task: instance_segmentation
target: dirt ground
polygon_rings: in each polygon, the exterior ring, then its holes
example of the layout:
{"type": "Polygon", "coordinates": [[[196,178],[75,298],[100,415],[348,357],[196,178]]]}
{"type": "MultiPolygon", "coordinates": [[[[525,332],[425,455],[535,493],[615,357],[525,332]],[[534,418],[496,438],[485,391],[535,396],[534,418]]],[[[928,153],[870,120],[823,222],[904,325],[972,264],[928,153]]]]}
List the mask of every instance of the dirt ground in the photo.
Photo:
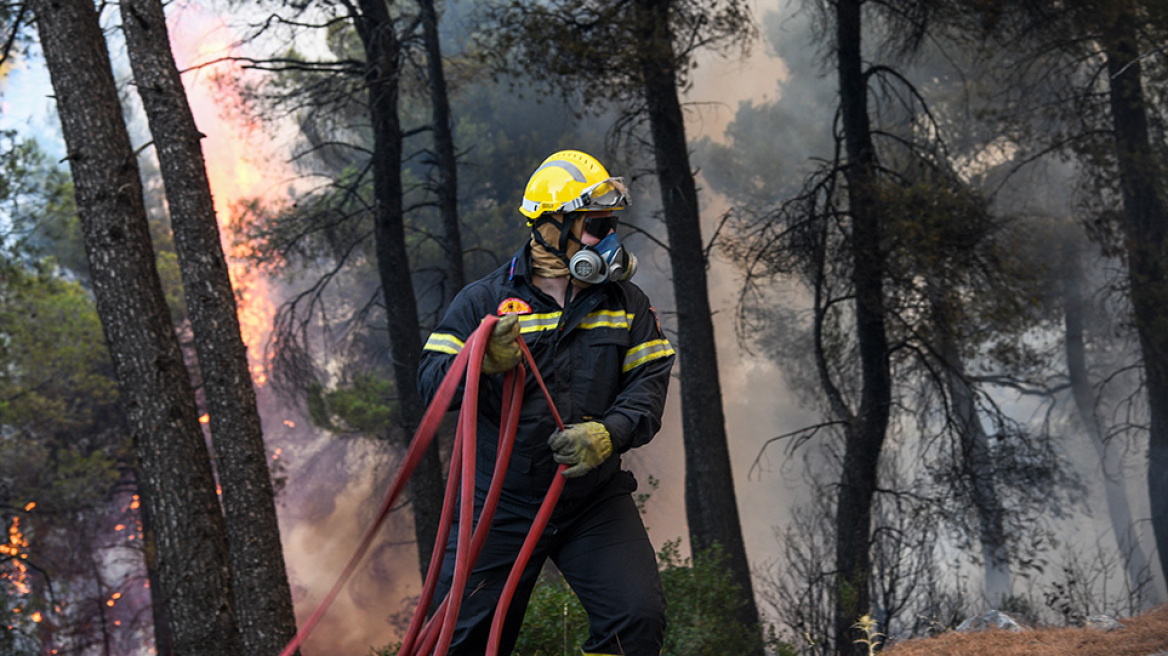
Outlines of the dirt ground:
{"type": "Polygon", "coordinates": [[[887,656],[1135,656],[1168,655],[1168,605],[1162,605],[1138,617],[1118,619],[1126,628],[1107,631],[1087,628],[1042,628],[1016,633],[996,629],[973,633],[949,632],[929,639],[917,639],[891,644],[882,652],[887,656]]]}

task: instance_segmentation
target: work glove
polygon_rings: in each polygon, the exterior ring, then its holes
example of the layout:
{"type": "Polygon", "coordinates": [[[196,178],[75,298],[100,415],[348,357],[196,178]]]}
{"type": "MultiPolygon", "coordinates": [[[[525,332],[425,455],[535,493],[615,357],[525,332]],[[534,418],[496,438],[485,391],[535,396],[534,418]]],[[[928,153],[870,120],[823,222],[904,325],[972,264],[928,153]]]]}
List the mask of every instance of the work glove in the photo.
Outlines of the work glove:
{"type": "Polygon", "coordinates": [[[486,349],[482,367],[482,373],[490,375],[506,372],[520,363],[521,359],[521,351],[517,340],[520,334],[518,315],[508,314],[501,318],[494,327],[486,349]]]}
{"type": "Polygon", "coordinates": [[[553,458],[557,463],[570,465],[563,473],[564,478],[573,478],[581,476],[598,466],[612,454],[612,444],[608,429],[601,423],[593,421],[569,425],[564,429],[553,433],[548,440],[548,446],[553,450],[553,458]]]}

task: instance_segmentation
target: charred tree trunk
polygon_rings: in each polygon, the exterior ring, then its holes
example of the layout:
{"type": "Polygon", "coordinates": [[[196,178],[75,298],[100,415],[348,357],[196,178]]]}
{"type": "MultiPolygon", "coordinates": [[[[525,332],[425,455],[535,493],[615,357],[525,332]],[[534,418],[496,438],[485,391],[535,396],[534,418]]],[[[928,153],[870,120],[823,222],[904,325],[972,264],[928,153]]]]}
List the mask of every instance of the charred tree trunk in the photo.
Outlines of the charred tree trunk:
{"type": "Polygon", "coordinates": [[[689,161],[683,117],[678,96],[673,42],[669,27],[669,0],[636,0],[636,22],[641,33],[642,73],[658,178],[666,223],[675,300],[678,317],[678,348],[680,355],[680,380],[686,471],[686,511],[691,547],[699,551],[719,544],[723,550],[734,582],[739,586],[745,602],[739,614],[744,626],[760,625],[739,517],[725,427],[715,339],[710,306],[696,187],[689,161]]]}
{"type": "Polygon", "coordinates": [[[883,279],[885,266],[882,242],[882,212],[877,188],[876,161],[867,107],[867,81],[861,55],[862,0],[839,0],[836,4],[836,41],[842,122],[847,160],[845,171],[852,228],[851,243],[856,326],[861,368],[861,394],[859,410],[846,431],[836,519],[836,549],[835,632],[836,651],[841,654],[867,653],[854,641],[861,636],[853,626],[859,617],[869,612],[871,563],[870,540],[873,501],[878,481],[878,465],[890,417],[891,377],[885,320],[883,279]]]}
{"type": "Polygon", "coordinates": [[[1084,311],[1081,286],[1080,250],[1069,242],[1063,248],[1063,286],[1065,345],[1069,381],[1077,413],[1098,456],[1108,510],[1108,516],[1124,563],[1130,589],[1140,591],[1144,602],[1151,606],[1160,602],[1147,556],[1137,538],[1122,472],[1112,468],[1120,462],[1121,456],[1114,444],[1105,439],[1103,427],[1097,415],[1097,397],[1089,375],[1086,360],[1084,311]]]}
{"type": "Polygon", "coordinates": [[[426,49],[432,112],[432,123],[434,150],[433,157],[436,173],[435,189],[443,226],[443,237],[442,246],[446,259],[446,277],[443,296],[443,306],[447,306],[466,283],[458,208],[457,163],[455,153],[452,121],[441,50],[437,14],[433,0],[418,0],[420,10],[424,44],[426,49]]]}
{"type": "Polygon", "coordinates": [[[134,78],[147,115],[161,169],[204,391],[226,518],[238,622],[245,653],[276,654],[296,635],[296,624],[281,542],[260,417],[238,320],[235,298],[224,255],[201,147],[202,134],[197,130],[172,53],[161,0],[122,0],[121,13],[134,78]]]}
{"type": "Polygon", "coordinates": [[[224,521],[190,383],[159,280],[144,205],[136,157],[130,145],[96,9],[90,0],[36,0],[32,4],[55,95],[68,153],[96,301],[137,454],[139,483],[154,531],[160,596],[165,600],[173,653],[232,656],[241,653],[236,625],[224,521]]]}
{"type": "MultiPolygon", "coordinates": [[[[402,134],[398,115],[400,47],[386,3],[382,0],[360,0],[361,16],[356,18],[357,28],[366,51],[366,79],[373,130],[374,210],[374,232],[379,274],[386,305],[391,357],[401,413],[401,427],[407,439],[413,435],[424,412],[424,405],[417,390],[416,380],[422,346],[417,307],[406,250],[401,172],[402,134]]],[[[430,447],[409,482],[418,544],[419,567],[424,578],[434,546],[445,492],[437,448],[430,447]]]]}
{"type": "Polygon", "coordinates": [[[1147,473],[1152,525],[1163,575],[1168,577],[1168,217],[1157,189],[1162,180],[1163,170],[1151,147],[1146,102],[1142,86],[1141,63],[1135,33],[1135,17],[1123,9],[1118,9],[1116,18],[1107,30],[1104,42],[1110,83],[1109,97],[1121,186],[1128,264],[1129,289],[1142,356],[1144,377],[1150,415],[1148,465],[1147,473]]]}

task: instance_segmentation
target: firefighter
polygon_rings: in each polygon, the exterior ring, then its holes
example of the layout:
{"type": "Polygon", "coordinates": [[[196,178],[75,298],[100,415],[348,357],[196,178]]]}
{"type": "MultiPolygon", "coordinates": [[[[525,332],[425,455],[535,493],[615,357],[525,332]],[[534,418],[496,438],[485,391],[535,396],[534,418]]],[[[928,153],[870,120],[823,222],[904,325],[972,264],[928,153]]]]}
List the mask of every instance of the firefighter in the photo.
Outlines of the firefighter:
{"type": "MultiPolygon", "coordinates": [[[[546,559],[550,558],[573,589],[589,617],[590,635],[582,649],[587,654],[655,656],[661,652],[665,622],[665,603],[655,555],[632,495],[637,486],[633,474],[621,468],[621,454],[650,441],[659,429],[674,353],[644,292],[629,280],[636,271],[636,258],[619,242],[616,213],[629,203],[624,179],[611,177],[599,161],[585,153],[567,149],[549,156],[530,177],[520,210],[531,229],[530,239],[506,264],[461,291],[424,346],[418,384],[425,399],[431,400],[455,356],[486,314],[501,316],[487,347],[477,421],[476,515],[482,507],[494,468],[502,401],[502,374],[521,362],[516,337],[522,333],[567,428],[560,431],[533,376],[528,376],[514,449],[486,544],[470,576],[449,654],[484,654],[494,611],[513,563],[560,463],[568,465],[562,495],[517,588],[504,625],[499,654],[509,654],[515,644],[529,596],[546,559]]],[[[456,543],[449,541],[436,599],[440,602],[452,583],[456,543]]]]}

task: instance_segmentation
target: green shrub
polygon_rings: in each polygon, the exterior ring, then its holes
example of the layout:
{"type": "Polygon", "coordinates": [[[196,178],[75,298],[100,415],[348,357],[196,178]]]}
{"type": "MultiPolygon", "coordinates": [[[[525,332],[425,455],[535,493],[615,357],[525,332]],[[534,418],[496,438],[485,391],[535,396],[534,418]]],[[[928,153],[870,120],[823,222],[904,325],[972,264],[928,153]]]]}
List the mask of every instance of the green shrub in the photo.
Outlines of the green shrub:
{"type": "Polygon", "coordinates": [[[577,655],[589,632],[587,616],[572,590],[558,573],[550,576],[547,569],[533,591],[531,599],[526,610],[524,623],[513,652],[514,656],[546,656],[577,655]]]}
{"type": "MultiPolygon", "coordinates": [[[[679,540],[666,543],[657,555],[667,602],[667,626],[662,656],[721,656],[752,653],[763,636],[738,622],[734,614],[744,603],[738,588],[730,579],[721,551],[717,548],[697,554],[691,560],[680,557],[679,540]]],[[[545,576],[536,586],[526,613],[523,627],[514,652],[515,656],[576,656],[588,635],[587,616],[565,581],[559,576],[545,576]]],[[[769,634],[765,644],[774,654],[793,654],[797,652],[769,634]]]]}
{"type": "MultiPolygon", "coordinates": [[[[792,656],[798,653],[795,648],[777,638],[769,627],[765,638],[739,622],[734,614],[744,603],[724,564],[724,558],[719,548],[695,554],[692,560],[680,557],[679,540],[666,543],[657,556],[668,606],[666,633],[662,656],[724,656],[752,653],[762,639],[769,653],[781,656],[792,656]]],[[[577,656],[588,635],[587,616],[575,595],[560,575],[550,569],[545,571],[533,591],[513,656],[577,656]]]]}

